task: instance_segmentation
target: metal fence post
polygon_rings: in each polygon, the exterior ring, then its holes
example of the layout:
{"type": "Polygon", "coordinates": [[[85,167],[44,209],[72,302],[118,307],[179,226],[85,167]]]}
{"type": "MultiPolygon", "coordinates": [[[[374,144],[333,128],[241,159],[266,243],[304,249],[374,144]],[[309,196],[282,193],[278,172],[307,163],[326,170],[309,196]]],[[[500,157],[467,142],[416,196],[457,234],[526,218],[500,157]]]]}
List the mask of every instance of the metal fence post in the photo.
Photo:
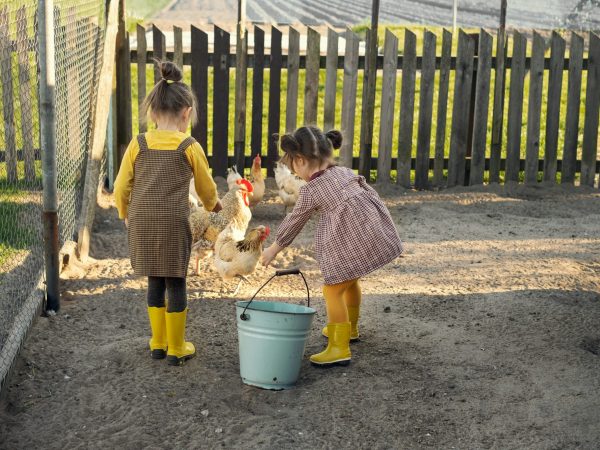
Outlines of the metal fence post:
{"type": "Polygon", "coordinates": [[[59,291],[59,256],[57,182],[57,172],[55,116],[55,59],[54,36],[54,0],[39,0],[38,4],[40,84],[39,88],[40,100],[40,131],[42,162],[43,208],[42,214],[46,283],[46,311],[58,311],[60,306],[59,291]]]}

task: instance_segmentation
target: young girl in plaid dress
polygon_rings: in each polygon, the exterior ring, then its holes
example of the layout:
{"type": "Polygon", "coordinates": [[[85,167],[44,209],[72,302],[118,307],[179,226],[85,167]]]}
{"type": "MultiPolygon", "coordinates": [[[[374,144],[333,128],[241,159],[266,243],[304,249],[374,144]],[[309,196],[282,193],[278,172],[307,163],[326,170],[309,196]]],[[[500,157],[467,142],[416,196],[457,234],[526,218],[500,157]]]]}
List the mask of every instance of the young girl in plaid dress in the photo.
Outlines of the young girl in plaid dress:
{"type": "Polygon", "coordinates": [[[206,210],[218,211],[220,207],[215,184],[210,174],[207,159],[200,145],[185,133],[191,120],[196,119],[196,100],[190,88],[182,82],[182,71],[172,62],[157,62],[162,77],[145,100],[142,111],[143,117],[147,114],[156,125],[156,129],[139,135],[128,145],[115,183],[114,194],[120,218],[126,221],[131,262],[135,275],[148,277],[147,304],[152,337],[149,343],[152,359],[166,359],[170,365],[179,365],[196,354],[194,345],[184,340],[187,314],[186,279],[192,241],[189,219],[189,184],[193,176],[196,190],[206,210]],[[165,292],[168,296],[168,306],[165,305],[165,292]]]}
{"type": "Polygon", "coordinates": [[[315,233],[315,253],[324,278],[323,294],[326,304],[328,322],[322,333],[329,338],[327,348],[322,352],[311,356],[310,361],[316,365],[348,364],[351,358],[349,342],[359,338],[358,323],[361,299],[360,278],[392,261],[402,253],[402,244],[390,214],[374,189],[369,186],[364,177],[355,175],[352,170],[337,166],[332,161],[332,151],[341,147],[342,135],[335,129],[324,134],[318,127],[300,127],[294,133],[282,135],[280,144],[284,154],[281,161],[308,183],[301,188],[297,202],[292,212],[286,217],[278,228],[276,241],[262,253],[262,264],[267,266],[284,247],[289,246],[315,211],[320,214],[315,233]]]}

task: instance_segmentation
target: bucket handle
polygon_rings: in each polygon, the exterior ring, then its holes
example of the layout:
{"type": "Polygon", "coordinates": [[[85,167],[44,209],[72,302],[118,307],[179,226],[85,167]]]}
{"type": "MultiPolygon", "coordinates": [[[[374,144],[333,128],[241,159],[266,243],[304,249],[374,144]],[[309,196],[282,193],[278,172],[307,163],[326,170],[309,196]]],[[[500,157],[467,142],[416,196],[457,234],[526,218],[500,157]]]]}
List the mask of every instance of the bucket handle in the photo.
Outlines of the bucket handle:
{"type": "Polygon", "coordinates": [[[293,268],[289,269],[281,269],[276,271],[274,275],[269,278],[256,292],[252,297],[245,307],[241,315],[240,314],[240,319],[244,321],[248,320],[248,316],[245,314],[246,310],[251,303],[262,289],[272,280],[276,277],[290,275],[300,275],[302,278],[306,287],[307,293],[307,306],[310,307],[310,293],[309,289],[308,284],[304,275],[299,268],[293,268]]]}

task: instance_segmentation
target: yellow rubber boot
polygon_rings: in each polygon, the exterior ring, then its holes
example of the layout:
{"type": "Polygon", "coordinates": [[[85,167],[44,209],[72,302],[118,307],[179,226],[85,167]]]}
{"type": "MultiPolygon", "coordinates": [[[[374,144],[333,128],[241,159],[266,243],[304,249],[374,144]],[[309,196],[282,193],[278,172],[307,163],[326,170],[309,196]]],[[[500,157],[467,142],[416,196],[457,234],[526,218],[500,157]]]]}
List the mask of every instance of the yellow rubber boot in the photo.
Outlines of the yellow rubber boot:
{"type": "Polygon", "coordinates": [[[167,356],[167,361],[169,365],[180,366],[187,360],[195,356],[195,348],[193,344],[185,341],[185,332],[187,311],[187,307],[183,312],[168,312],[165,314],[166,320],[166,328],[168,345],[167,356]]]}
{"type": "Polygon", "coordinates": [[[166,357],[167,347],[167,341],[165,317],[166,307],[147,307],[152,334],[152,337],[149,342],[152,359],[163,359],[166,357]]]}
{"type": "Polygon", "coordinates": [[[330,336],[329,337],[327,348],[322,352],[311,356],[310,359],[311,363],[322,366],[331,365],[348,365],[351,359],[351,354],[349,344],[350,340],[351,324],[350,322],[344,322],[342,323],[329,323],[327,327],[330,336]]]}
{"type": "MultiPolygon", "coordinates": [[[[360,313],[360,306],[347,306],[348,314],[351,325],[350,343],[352,342],[360,340],[360,334],[358,328],[358,321],[360,313]]],[[[328,328],[326,325],[322,330],[323,336],[328,337],[328,328]]]]}

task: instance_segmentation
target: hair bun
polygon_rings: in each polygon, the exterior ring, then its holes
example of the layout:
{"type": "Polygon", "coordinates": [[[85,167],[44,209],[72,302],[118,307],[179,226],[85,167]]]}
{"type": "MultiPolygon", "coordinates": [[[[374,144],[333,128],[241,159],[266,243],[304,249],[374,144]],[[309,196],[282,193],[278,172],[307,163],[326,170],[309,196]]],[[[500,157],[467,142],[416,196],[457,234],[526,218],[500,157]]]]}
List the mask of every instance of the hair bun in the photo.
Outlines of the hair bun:
{"type": "Polygon", "coordinates": [[[169,61],[160,61],[158,62],[161,75],[162,78],[168,81],[178,82],[182,80],[183,77],[181,69],[175,64],[169,61]]]}
{"type": "Polygon", "coordinates": [[[284,150],[285,151],[300,152],[301,149],[300,144],[296,138],[291,134],[285,134],[281,136],[281,141],[280,145],[283,151],[284,150]]]}
{"type": "Polygon", "coordinates": [[[326,137],[330,140],[334,149],[339,149],[341,146],[343,137],[341,132],[337,130],[331,130],[326,133],[326,137]]]}

